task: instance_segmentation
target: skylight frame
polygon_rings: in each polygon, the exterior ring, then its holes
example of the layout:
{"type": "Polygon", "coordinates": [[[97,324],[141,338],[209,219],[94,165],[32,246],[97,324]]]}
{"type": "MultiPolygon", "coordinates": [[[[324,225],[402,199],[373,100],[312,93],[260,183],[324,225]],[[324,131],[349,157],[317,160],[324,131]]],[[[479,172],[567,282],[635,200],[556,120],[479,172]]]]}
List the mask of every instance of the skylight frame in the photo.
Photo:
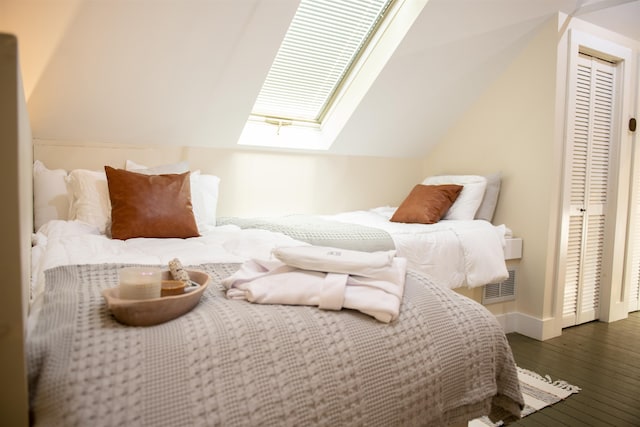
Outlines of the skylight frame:
{"type": "Polygon", "coordinates": [[[260,147],[267,149],[317,151],[328,150],[335,141],[361,101],[425,7],[429,0],[394,0],[376,31],[347,76],[343,80],[320,124],[299,121],[295,122],[277,117],[268,118],[250,115],[237,141],[238,146],[260,147]]]}
{"type": "Polygon", "coordinates": [[[352,73],[396,0],[302,0],[265,81],[251,113],[250,120],[258,120],[281,127],[290,125],[305,126],[319,126],[326,116],[346,80],[352,73]],[[332,38],[332,42],[325,43],[323,38],[332,38]],[[330,77],[323,82],[317,81],[323,77],[330,77]],[[331,34],[339,34],[337,38],[331,34]]]}

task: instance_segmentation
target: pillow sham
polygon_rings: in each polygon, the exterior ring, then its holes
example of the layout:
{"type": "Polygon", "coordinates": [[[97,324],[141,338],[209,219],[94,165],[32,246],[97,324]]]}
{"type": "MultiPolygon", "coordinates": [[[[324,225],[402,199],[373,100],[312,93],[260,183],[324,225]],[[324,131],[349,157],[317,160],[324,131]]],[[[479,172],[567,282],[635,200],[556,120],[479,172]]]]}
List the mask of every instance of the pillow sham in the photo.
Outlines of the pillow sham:
{"type": "Polygon", "coordinates": [[[186,238],[199,236],[198,230],[192,208],[189,172],[178,174],[147,175],[105,166],[111,208],[111,238],[123,240],[136,237],[159,238],[186,238]]]}
{"type": "Polygon", "coordinates": [[[392,216],[390,221],[395,222],[410,223],[433,224],[438,222],[450,208],[458,197],[463,188],[461,185],[427,185],[417,184],[411,191],[392,216]]]}
{"type": "Polygon", "coordinates": [[[81,221],[96,226],[103,235],[110,222],[111,207],[109,196],[106,176],[104,172],[81,169],[77,169],[70,172],[66,179],[68,187],[73,199],[69,211],[69,219],[81,221]]]}
{"type": "Polygon", "coordinates": [[[192,200],[194,213],[199,230],[204,230],[208,228],[216,226],[217,210],[217,206],[219,191],[220,178],[216,176],[207,174],[203,174],[198,171],[192,172],[191,178],[192,192],[192,200]]]}
{"type": "Polygon", "coordinates": [[[189,165],[186,161],[175,163],[162,165],[154,167],[149,167],[142,165],[130,160],[126,160],[125,165],[125,170],[130,171],[151,175],[168,174],[179,174],[184,173],[189,171],[189,165]]]}
{"type": "Polygon", "coordinates": [[[483,198],[487,184],[487,180],[484,176],[470,175],[442,175],[440,176],[434,176],[426,178],[422,183],[424,185],[440,185],[447,184],[462,185],[463,188],[455,202],[444,215],[444,219],[453,220],[473,220],[483,198]]]}
{"type": "Polygon", "coordinates": [[[72,200],[67,187],[66,179],[68,172],[63,169],[50,170],[40,160],[36,160],[33,165],[34,219],[34,230],[38,230],[45,223],[52,220],[67,220],[69,216],[69,209],[72,200]]]}
{"type": "Polygon", "coordinates": [[[501,172],[496,173],[485,176],[487,180],[487,186],[481,203],[475,215],[475,219],[482,219],[492,223],[497,203],[501,185],[501,172]]]}

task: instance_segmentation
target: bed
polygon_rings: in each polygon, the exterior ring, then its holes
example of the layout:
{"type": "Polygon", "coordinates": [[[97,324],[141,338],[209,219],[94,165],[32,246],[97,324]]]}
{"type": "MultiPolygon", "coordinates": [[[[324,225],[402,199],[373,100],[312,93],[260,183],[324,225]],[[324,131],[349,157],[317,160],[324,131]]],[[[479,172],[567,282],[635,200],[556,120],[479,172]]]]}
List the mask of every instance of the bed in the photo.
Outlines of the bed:
{"type": "MultiPolygon", "coordinates": [[[[326,310],[310,305],[260,304],[228,298],[224,281],[252,260],[270,258],[275,248],[317,247],[279,232],[214,223],[215,215],[199,209],[194,200],[190,216],[197,229],[193,236],[121,236],[137,232],[150,222],[117,213],[123,207],[111,195],[111,217],[102,218],[103,189],[99,175],[74,171],[65,177],[70,182],[72,219],[44,219],[33,238],[32,310],[28,321],[27,347],[31,420],[34,425],[404,425],[455,425],[487,414],[496,419],[518,416],[523,403],[512,353],[499,323],[484,307],[414,269],[406,270],[398,318],[385,324],[356,309],[326,310]],[[189,269],[205,272],[211,279],[196,308],[173,320],[149,327],[133,327],[118,322],[105,304],[102,291],[117,286],[119,269],[134,265],[165,267],[175,257],[189,269]]],[[[152,184],[161,175],[189,179],[191,192],[214,180],[193,181],[195,176],[148,169],[146,179],[116,170],[115,174],[152,184]]],[[[141,187],[122,182],[122,190],[141,187]]],[[[133,191],[137,205],[144,193],[133,191]]],[[[209,185],[209,197],[216,187],[209,185]]]]}
{"type": "Polygon", "coordinates": [[[501,282],[509,277],[505,261],[505,251],[506,239],[512,237],[511,230],[504,225],[492,225],[492,221],[499,194],[501,175],[497,173],[486,176],[468,175],[444,175],[428,177],[420,184],[416,185],[400,206],[387,206],[364,210],[344,212],[328,215],[289,215],[277,217],[226,217],[218,218],[218,224],[233,224],[245,229],[263,229],[286,234],[298,240],[313,244],[368,251],[395,249],[398,255],[407,259],[410,268],[421,272],[435,282],[453,289],[462,287],[473,288],[501,282]],[[460,191],[453,200],[445,198],[451,186],[460,191]]]}
{"type": "Polygon", "coordinates": [[[282,233],[301,241],[313,244],[368,251],[395,249],[399,256],[407,258],[410,267],[424,274],[436,282],[453,289],[465,287],[474,288],[493,283],[499,283],[508,277],[504,252],[505,240],[510,234],[510,230],[503,225],[496,226],[484,220],[447,220],[432,224],[419,224],[397,223],[389,221],[397,207],[380,207],[372,209],[346,212],[330,215],[289,215],[277,217],[246,218],[242,217],[223,217],[218,220],[220,224],[235,225],[243,229],[261,229],[282,233]]]}

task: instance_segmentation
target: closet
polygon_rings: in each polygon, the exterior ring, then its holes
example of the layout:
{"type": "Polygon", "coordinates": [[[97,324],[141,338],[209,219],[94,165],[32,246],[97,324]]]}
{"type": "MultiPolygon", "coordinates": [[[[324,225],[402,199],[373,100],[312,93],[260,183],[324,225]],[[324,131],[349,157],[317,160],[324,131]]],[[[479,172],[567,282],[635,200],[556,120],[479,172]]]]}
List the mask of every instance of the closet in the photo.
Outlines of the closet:
{"type": "Polygon", "coordinates": [[[630,225],[630,234],[628,240],[628,255],[626,277],[625,283],[628,287],[628,304],[627,311],[631,312],[640,310],[640,149],[636,145],[634,156],[634,168],[636,171],[634,175],[634,180],[632,188],[631,208],[632,218],[630,225]]]}
{"type": "Polygon", "coordinates": [[[565,192],[564,201],[566,210],[564,241],[565,249],[564,274],[559,277],[564,280],[563,328],[598,319],[600,310],[600,297],[605,268],[607,264],[607,218],[613,217],[605,215],[612,202],[610,189],[614,172],[613,154],[617,152],[615,145],[614,128],[616,101],[616,64],[580,52],[571,73],[572,84],[569,99],[568,129],[565,154],[565,192]]]}

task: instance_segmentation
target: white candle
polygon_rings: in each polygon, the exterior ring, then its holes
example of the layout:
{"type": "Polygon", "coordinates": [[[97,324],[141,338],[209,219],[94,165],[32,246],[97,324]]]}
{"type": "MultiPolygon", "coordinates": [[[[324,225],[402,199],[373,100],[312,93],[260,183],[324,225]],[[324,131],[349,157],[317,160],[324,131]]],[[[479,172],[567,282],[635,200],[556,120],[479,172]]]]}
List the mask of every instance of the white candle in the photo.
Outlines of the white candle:
{"type": "Polygon", "coordinates": [[[161,269],[150,267],[124,267],[119,272],[119,295],[121,299],[138,300],[157,298],[161,297],[161,269]]]}

